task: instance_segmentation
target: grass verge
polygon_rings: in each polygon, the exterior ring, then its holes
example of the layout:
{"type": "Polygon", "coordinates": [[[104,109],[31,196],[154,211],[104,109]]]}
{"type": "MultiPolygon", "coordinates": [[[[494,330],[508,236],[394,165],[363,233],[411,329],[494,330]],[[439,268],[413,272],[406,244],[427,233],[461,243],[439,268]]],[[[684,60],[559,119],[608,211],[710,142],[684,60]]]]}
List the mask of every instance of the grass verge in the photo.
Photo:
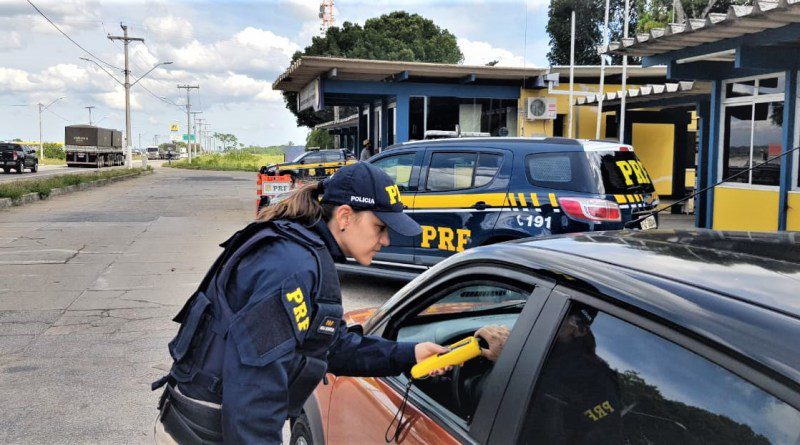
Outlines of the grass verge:
{"type": "Polygon", "coordinates": [[[6,198],[17,199],[26,194],[31,193],[37,193],[42,197],[48,197],[54,188],[61,188],[72,185],[91,182],[102,179],[108,179],[132,174],[133,172],[140,173],[146,170],[141,168],[136,168],[132,169],[119,169],[104,171],[82,174],[71,174],[59,175],[38,179],[19,180],[0,184],[0,198],[6,198]]]}
{"type": "Polygon", "coordinates": [[[223,154],[207,154],[196,157],[192,159],[191,163],[186,159],[182,159],[178,161],[174,161],[170,164],[166,162],[162,166],[170,166],[174,168],[179,168],[203,170],[236,171],[245,171],[254,172],[258,171],[261,166],[283,162],[283,155],[256,154],[237,152],[230,152],[223,154]]]}

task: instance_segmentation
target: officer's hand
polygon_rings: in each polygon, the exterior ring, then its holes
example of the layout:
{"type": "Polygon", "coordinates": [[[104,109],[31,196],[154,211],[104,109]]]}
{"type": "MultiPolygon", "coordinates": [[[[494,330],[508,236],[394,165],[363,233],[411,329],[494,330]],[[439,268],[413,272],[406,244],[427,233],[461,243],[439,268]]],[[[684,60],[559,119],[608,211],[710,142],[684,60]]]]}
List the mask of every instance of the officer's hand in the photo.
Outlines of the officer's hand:
{"type": "MultiPolygon", "coordinates": [[[[418,343],[415,347],[415,352],[416,364],[432,356],[448,352],[449,349],[440,345],[430,342],[425,342],[423,343],[418,343]]],[[[453,368],[449,366],[448,367],[434,371],[429,374],[432,377],[439,376],[449,371],[453,368]]]]}
{"type": "Polygon", "coordinates": [[[509,329],[505,326],[487,325],[476,331],[475,336],[484,339],[488,345],[488,348],[481,348],[481,355],[490,361],[495,362],[501,353],[510,333],[509,329]]]}

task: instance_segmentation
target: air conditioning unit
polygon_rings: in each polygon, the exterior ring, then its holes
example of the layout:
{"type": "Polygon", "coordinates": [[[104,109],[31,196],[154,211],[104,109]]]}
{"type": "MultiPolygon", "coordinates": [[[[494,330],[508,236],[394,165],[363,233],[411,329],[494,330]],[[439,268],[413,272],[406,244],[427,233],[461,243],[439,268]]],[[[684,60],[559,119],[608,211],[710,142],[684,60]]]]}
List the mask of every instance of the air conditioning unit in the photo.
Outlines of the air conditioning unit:
{"type": "Polygon", "coordinates": [[[537,97],[527,98],[526,119],[529,120],[551,120],[557,118],[557,109],[556,100],[553,98],[537,97]]]}

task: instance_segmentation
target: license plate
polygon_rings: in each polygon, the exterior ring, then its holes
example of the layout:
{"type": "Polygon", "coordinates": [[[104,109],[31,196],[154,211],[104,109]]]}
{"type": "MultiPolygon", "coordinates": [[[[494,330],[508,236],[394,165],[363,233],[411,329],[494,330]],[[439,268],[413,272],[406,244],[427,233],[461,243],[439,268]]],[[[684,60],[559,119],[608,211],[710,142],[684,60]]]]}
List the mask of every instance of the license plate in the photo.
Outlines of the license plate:
{"type": "Polygon", "coordinates": [[[80,152],[77,156],[80,158],[84,158],[85,156],[85,154],[81,153],[80,152]]]}
{"type": "Polygon", "coordinates": [[[644,230],[656,229],[658,225],[656,220],[654,216],[652,215],[647,217],[640,222],[640,227],[643,231],[644,230]]]}
{"type": "Polygon", "coordinates": [[[290,191],[291,189],[291,182],[262,182],[262,194],[272,197],[278,194],[290,191]]]}

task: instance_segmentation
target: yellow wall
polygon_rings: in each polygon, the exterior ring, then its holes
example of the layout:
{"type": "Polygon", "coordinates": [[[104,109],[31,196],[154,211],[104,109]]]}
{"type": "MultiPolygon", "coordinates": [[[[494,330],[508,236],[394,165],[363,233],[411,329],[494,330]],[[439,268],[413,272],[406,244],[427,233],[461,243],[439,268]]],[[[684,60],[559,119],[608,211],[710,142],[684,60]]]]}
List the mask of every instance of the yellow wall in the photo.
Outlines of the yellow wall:
{"type": "MultiPolygon", "coordinates": [[[[552,97],[556,99],[557,107],[557,113],[566,115],[564,121],[564,138],[569,136],[568,126],[569,94],[549,94],[547,89],[532,90],[522,88],[518,106],[522,112],[518,121],[518,136],[553,136],[553,120],[542,120],[530,121],[526,120],[524,115],[529,97],[552,97]]],[[[573,138],[595,139],[596,116],[597,107],[591,106],[573,106],[573,138]]],[[[596,93],[600,86],[595,84],[575,84],[574,92],[587,92],[596,93]]],[[[612,84],[604,86],[604,92],[619,91],[621,86],[612,84]]],[[[605,116],[601,120],[600,138],[605,138],[605,116]]],[[[562,84],[555,90],[568,92],[569,84],[562,84]]],[[[575,99],[581,96],[574,94],[575,99]]],[[[636,85],[628,85],[632,88],[636,85]]],[[[604,113],[607,115],[612,113],[604,113]]]]}
{"type": "Polygon", "coordinates": [[[772,231],[778,230],[778,212],[779,192],[770,190],[758,190],[727,187],[717,187],[714,194],[713,229],[721,230],[772,231]]]}
{"type": "Polygon", "coordinates": [[[788,203],[787,222],[786,227],[788,231],[800,231],[800,192],[788,192],[788,203]]]}
{"type": "Polygon", "coordinates": [[[632,140],[637,156],[643,163],[659,195],[672,195],[672,184],[674,141],[674,124],[653,124],[635,123],[632,127],[632,140]]]}

